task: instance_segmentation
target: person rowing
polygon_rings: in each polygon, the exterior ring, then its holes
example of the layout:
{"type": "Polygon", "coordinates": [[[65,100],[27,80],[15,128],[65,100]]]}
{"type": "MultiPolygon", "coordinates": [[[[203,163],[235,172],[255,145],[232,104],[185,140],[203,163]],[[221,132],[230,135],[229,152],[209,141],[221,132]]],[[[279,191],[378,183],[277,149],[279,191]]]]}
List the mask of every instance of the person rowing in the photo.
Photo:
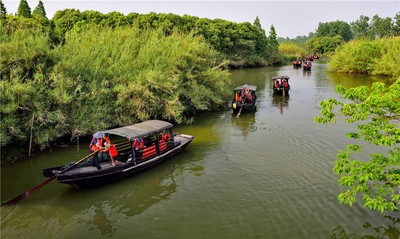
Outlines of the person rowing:
{"type": "Polygon", "coordinates": [[[93,165],[94,166],[99,170],[101,170],[102,169],[99,162],[106,161],[108,158],[108,154],[106,153],[111,145],[108,139],[109,138],[106,138],[104,133],[100,131],[97,131],[93,136],[91,143],[89,147],[91,153],[92,153],[100,149],[102,149],[101,151],[96,154],[94,154],[92,159],[93,165]]]}

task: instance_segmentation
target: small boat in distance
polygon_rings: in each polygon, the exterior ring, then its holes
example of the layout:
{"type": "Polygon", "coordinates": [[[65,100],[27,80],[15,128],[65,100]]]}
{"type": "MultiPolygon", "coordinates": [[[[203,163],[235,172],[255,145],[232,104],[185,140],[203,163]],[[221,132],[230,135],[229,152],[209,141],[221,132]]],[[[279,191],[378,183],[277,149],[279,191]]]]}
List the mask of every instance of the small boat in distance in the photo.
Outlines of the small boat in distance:
{"type": "Polygon", "coordinates": [[[272,78],[272,81],[274,94],[279,95],[288,95],[289,93],[290,88],[289,81],[289,77],[287,76],[276,76],[272,78]]]}
{"type": "Polygon", "coordinates": [[[69,184],[77,188],[85,188],[92,187],[111,182],[126,176],[136,173],[159,163],[182,151],[194,138],[194,136],[186,135],[172,132],[173,125],[169,122],[158,120],[150,120],[143,122],[128,126],[103,131],[111,142],[120,141],[109,149],[110,158],[106,161],[100,162],[101,168],[99,171],[91,162],[83,162],[71,169],[63,173],[57,174],[74,163],[75,162],[62,166],[41,169],[44,177],[51,177],[57,175],[57,182],[69,184]],[[138,140],[143,142],[139,147],[133,146],[138,140]]]}
{"type": "Polygon", "coordinates": [[[256,92],[257,86],[244,84],[246,85],[239,86],[237,87],[233,90],[234,94],[232,102],[232,108],[235,113],[239,112],[242,107],[241,113],[242,112],[248,112],[254,109],[256,105],[255,104],[257,99],[256,92]]]}
{"type": "Polygon", "coordinates": [[[311,62],[309,61],[305,62],[303,64],[303,70],[311,70],[311,62]]]}
{"type": "Polygon", "coordinates": [[[302,63],[300,59],[298,57],[297,59],[293,61],[293,67],[301,67],[302,65],[302,63]]]}

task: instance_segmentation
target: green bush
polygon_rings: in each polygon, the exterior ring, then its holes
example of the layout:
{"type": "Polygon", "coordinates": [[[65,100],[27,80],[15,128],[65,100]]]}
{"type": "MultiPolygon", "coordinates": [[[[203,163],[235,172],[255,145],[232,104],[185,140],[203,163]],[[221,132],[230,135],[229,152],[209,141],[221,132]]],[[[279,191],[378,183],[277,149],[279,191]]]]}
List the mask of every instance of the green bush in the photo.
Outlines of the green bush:
{"type": "Polygon", "coordinates": [[[359,40],[355,40],[340,46],[336,49],[335,53],[332,57],[332,60],[328,63],[329,69],[340,72],[347,72],[366,73],[376,75],[388,75],[396,78],[400,76],[400,64],[399,66],[400,58],[400,37],[393,38],[386,38],[371,40],[367,40],[363,39],[359,40]]]}
{"type": "Polygon", "coordinates": [[[1,49],[1,131],[1,146],[19,142],[24,145],[31,142],[32,147],[44,148],[59,137],[68,136],[72,139],[114,126],[125,125],[148,119],[163,119],[180,123],[192,121],[195,114],[200,111],[215,109],[225,104],[225,99],[230,95],[228,71],[222,70],[222,65],[215,65],[216,51],[200,36],[173,31],[166,37],[164,29],[155,29],[141,30],[137,27],[86,27],[67,32],[64,44],[52,49],[49,36],[39,31],[23,29],[12,32],[7,38],[2,36],[1,49]]]}

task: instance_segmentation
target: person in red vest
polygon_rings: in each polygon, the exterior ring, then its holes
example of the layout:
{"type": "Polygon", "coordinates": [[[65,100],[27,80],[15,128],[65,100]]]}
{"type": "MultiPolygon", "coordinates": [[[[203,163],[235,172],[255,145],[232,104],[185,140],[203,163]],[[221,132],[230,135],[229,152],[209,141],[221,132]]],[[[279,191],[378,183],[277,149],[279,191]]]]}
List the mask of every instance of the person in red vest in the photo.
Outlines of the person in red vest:
{"type": "Polygon", "coordinates": [[[93,164],[98,170],[102,169],[99,162],[107,160],[108,156],[108,155],[106,152],[106,150],[108,150],[107,146],[108,147],[112,146],[104,139],[105,135],[104,133],[99,131],[100,132],[96,132],[93,136],[93,138],[89,147],[90,149],[91,154],[99,149],[104,149],[93,156],[92,160],[93,164]]]}
{"type": "Polygon", "coordinates": [[[275,82],[275,87],[278,88],[279,88],[279,83],[277,79],[275,82]]]}
{"type": "Polygon", "coordinates": [[[139,150],[144,148],[144,146],[143,139],[141,138],[137,139],[134,141],[133,147],[136,149],[134,150],[139,150]]]}

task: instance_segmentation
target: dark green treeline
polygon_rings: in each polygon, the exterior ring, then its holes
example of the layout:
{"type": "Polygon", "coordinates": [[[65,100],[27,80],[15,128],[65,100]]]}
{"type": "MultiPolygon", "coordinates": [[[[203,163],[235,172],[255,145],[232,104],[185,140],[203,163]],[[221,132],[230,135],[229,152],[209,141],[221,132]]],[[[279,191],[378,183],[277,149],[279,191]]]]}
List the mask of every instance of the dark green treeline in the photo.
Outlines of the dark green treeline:
{"type": "Polygon", "coordinates": [[[276,35],[267,37],[257,16],[253,24],[248,22],[240,23],[236,23],[220,19],[213,19],[201,18],[187,15],[181,16],[173,14],[153,13],[145,14],[131,13],[126,16],[118,12],[113,12],[106,14],[101,13],[97,11],[85,11],[81,13],[79,10],[71,9],[65,9],[57,12],[51,20],[39,14],[32,14],[29,18],[4,14],[2,16],[2,24],[11,29],[15,29],[23,25],[38,25],[44,32],[48,33],[52,44],[57,44],[65,42],[65,33],[74,28],[83,29],[89,25],[95,25],[103,27],[132,26],[133,24],[141,29],[156,28],[163,28],[167,36],[175,29],[185,33],[193,32],[198,35],[202,35],[209,44],[220,53],[217,58],[219,62],[229,59],[228,66],[233,67],[237,67],[260,66],[278,64],[282,61],[275,44],[276,40],[276,35]]]}

